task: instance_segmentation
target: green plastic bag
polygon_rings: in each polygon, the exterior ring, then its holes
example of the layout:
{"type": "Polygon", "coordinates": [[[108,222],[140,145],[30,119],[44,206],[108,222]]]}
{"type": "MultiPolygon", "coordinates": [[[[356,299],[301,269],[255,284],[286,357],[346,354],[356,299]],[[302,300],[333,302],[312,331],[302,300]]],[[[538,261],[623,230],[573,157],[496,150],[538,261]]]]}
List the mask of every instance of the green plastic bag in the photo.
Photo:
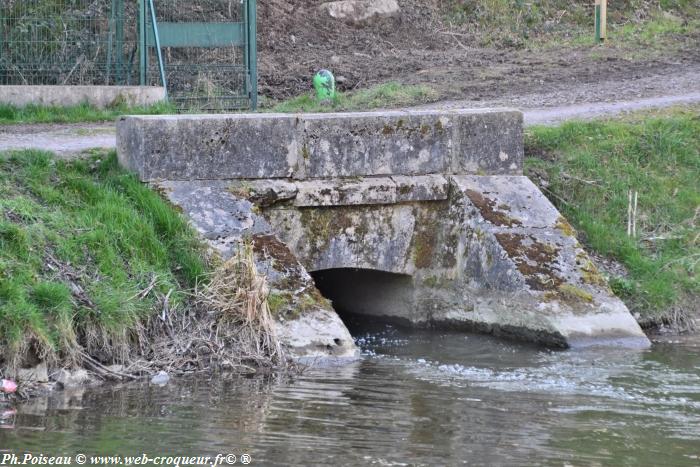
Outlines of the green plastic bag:
{"type": "Polygon", "coordinates": [[[330,103],[335,99],[336,95],[335,79],[333,75],[330,71],[323,69],[316,74],[313,79],[313,85],[316,91],[317,99],[322,103],[330,103]]]}

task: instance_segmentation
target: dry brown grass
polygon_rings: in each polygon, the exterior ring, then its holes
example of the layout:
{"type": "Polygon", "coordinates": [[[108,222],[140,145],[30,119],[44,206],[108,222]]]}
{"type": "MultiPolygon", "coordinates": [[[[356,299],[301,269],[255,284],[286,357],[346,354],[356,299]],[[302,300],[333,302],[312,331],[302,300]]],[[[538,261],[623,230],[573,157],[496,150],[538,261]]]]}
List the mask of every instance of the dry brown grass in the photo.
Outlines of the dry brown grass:
{"type": "Polygon", "coordinates": [[[127,370],[128,375],[149,374],[161,369],[174,373],[228,369],[237,371],[256,372],[265,369],[287,367],[288,361],[275,333],[274,323],[268,302],[269,290],[265,276],[257,271],[251,244],[243,244],[234,257],[220,265],[212,274],[208,283],[195,291],[193,305],[188,310],[180,311],[169,308],[168,296],[162,297],[162,312],[152,319],[145,333],[147,338],[140,341],[139,358],[133,359],[127,370]]]}
{"type": "Polygon", "coordinates": [[[274,323],[268,302],[269,290],[265,276],[258,273],[255,263],[252,246],[247,243],[242,245],[237,255],[220,266],[215,272],[210,282],[203,290],[199,299],[201,305],[216,315],[217,328],[214,338],[227,342],[240,351],[242,355],[266,359],[279,364],[284,361],[282,350],[275,334],[274,323]]]}

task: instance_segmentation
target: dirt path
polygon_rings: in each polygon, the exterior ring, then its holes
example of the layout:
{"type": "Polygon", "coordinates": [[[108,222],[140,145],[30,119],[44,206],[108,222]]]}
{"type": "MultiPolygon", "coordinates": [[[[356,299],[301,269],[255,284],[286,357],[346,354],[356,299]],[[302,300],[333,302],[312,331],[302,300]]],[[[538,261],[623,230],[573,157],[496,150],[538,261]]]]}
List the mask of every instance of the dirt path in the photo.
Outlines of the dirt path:
{"type": "MultiPolygon", "coordinates": [[[[440,102],[417,107],[421,109],[444,109],[498,107],[514,107],[523,110],[526,125],[545,124],[554,124],[573,119],[588,119],[640,110],[686,104],[700,104],[700,65],[679,72],[673,69],[673,73],[634,77],[623,81],[613,80],[573,86],[569,83],[563,83],[532,93],[517,95],[504,95],[499,99],[479,100],[456,100],[440,102]]],[[[19,149],[37,149],[51,151],[62,157],[72,157],[92,148],[115,148],[116,143],[114,123],[97,124],[45,125],[0,125],[0,151],[19,149]]]]}
{"type": "Polygon", "coordinates": [[[418,108],[431,109],[477,108],[492,107],[511,107],[523,110],[526,125],[545,124],[554,124],[573,119],[588,119],[646,109],[667,107],[676,105],[700,103],[700,66],[695,65],[679,70],[674,67],[668,69],[666,73],[632,76],[622,81],[617,77],[593,83],[577,83],[565,82],[542,85],[535,92],[520,94],[504,92],[502,97],[485,100],[468,99],[447,101],[424,105],[418,108]]]}
{"type": "Polygon", "coordinates": [[[530,109],[524,112],[524,121],[526,126],[539,124],[550,125],[573,119],[583,120],[640,110],[656,108],[662,108],[677,105],[700,104],[700,92],[682,95],[655,97],[630,101],[591,103],[580,104],[548,108],[530,109]]]}
{"type": "Polygon", "coordinates": [[[93,148],[104,148],[111,149],[116,147],[115,127],[113,123],[105,123],[103,124],[72,124],[68,125],[54,124],[28,125],[0,125],[0,151],[24,149],[33,149],[51,151],[61,157],[68,158],[73,157],[93,148]]]}

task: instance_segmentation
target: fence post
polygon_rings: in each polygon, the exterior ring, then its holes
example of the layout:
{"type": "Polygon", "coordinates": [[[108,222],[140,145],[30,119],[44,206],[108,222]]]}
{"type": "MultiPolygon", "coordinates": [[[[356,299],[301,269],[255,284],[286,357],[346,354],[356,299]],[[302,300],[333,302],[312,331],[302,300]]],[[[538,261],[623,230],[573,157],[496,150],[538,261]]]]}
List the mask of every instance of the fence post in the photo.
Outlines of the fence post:
{"type": "Polygon", "coordinates": [[[139,75],[140,79],[139,81],[141,86],[145,86],[147,77],[147,37],[146,14],[146,0],[139,0],[139,75]]]}
{"type": "Polygon", "coordinates": [[[165,92],[166,100],[168,97],[167,86],[167,82],[165,73],[164,64],[161,47],[159,34],[155,9],[153,0],[149,0],[148,7],[150,11],[151,23],[154,34],[155,43],[162,86],[165,88],[165,92]]]}
{"type": "MultiPolygon", "coordinates": [[[[107,54],[106,76],[105,81],[105,85],[109,85],[112,77],[112,59],[114,49],[113,38],[115,36],[116,22],[115,18],[116,12],[116,0],[112,0],[110,9],[109,20],[107,54]]],[[[114,75],[116,77],[116,70],[114,75]]]]}
{"type": "Polygon", "coordinates": [[[115,84],[124,84],[124,17],[125,11],[124,4],[124,0],[117,0],[116,15],[116,51],[115,55],[116,61],[116,69],[115,84]]]}
{"type": "Polygon", "coordinates": [[[596,42],[606,41],[607,36],[607,0],[595,0],[595,38],[596,42]]]}
{"type": "Polygon", "coordinates": [[[251,110],[255,111],[257,108],[258,90],[257,79],[257,28],[256,22],[257,18],[256,11],[256,0],[247,0],[248,6],[248,15],[247,19],[248,37],[247,45],[248,49],[247,58],[248,56],[247,65],[248,71],[250,78],[250,98],[251,110]]]}
{"type": "Polygon", "coordinates": [[[244,0],[241,2],[242,8],[243,41],[244,39],[243,50],[243,65],[245,69],[245,92],[248,94],[249,104],[252,110],[252,77],[250,73],[251,72],[249,64],[250,49],[249,20],[249,16],[250,0],[244,0]]]}

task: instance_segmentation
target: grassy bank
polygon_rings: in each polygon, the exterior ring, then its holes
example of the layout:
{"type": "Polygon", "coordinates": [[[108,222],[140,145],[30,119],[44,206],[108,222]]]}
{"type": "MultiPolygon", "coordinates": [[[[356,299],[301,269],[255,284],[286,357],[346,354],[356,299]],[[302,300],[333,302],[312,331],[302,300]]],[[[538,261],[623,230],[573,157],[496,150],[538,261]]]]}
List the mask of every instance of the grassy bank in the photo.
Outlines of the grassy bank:
{"type": "Polygon", "coordinates": [[[121,105],[115,106],[105,109],[99,109],[87,104],[82,104],[77,106],[63,107],[31,105],[24,107],[17,107],[5,104],[0,104],[0,125],[19,124],[100,122],[111,121],[122,115],[154,115],[175,113],[175,109],[172,104],[164,102],[149,106],[133,107],[121,105]]]}
{"type": "Polygon", "coordinates": [[[643,321],[651,322],[699,314],[698,301],[700,297],[700,189],[700,110],[672,110],[656,114],[608,121],[566,123],[559,127],[533,127],[526,136],[527,174],[541,186],[577,229],[582,240],[589,248],[603,256],[617,260],[627,269],[628,274],[615,274],[610,278],[613,289],[643,321]],[[627,236],[628,190],[638,191],[637,238],[627,236]]]}
{"type": "MultiPolygon", "coordinates": [[[[329,105],[321,105],[310,92],[306,94],[281,102],[263,102],[263,112],[280,112],[285,113],[306,112],[358,111],[382,108],[391,108],[413,106],[437,100],[440,95],[428,85],[403,85],[395,81],[352,92],[338,92],[335,100],[329,105]]],[[[177,113],[176,109],[171,103],[163,102],[152,106],[138,107],[117,106],[106,109],[98,109],[87,104],[69,107],[52,107],[32,105],[21,108],[0,103],[0,125],[55,123],[84,123],[113,121],[121,115],[160,115],[177,113]]]]}
{"type": "Polygon", "coordinates": [[[338,92],[334,101],[329,105],[322,105],[318,102],[313,94],[309,93],[266,107],[269,111],[285,113],[302,112],[366,111],[371,109],[405,107],[417,105],[437,100],[439,95],[435,90],[426,85],[405,85],[395,82],[391,82],[352,92],[338,92]]]}
{"type": "MultiPolygon", "coordinates": [[[[559,0],[544,0],[537,2],[525,2],[506,0],[440,0],[445,22],[470,32],[480,39],[482,45],[493,45],[511,47],[578,45],[593,45],[594,3],[559,0]]],[[[669,46],[683,35],[696,34],[700,31],[700,4],[692,0],[654,0],[648,1],[623,0],[608,2],[608,40],[614,47],[629,46],[637,49],[669,46]]]]}
{"type": "Polygon", "coordinates": [[[57,160],[47,153],[31,151],[0,154],[0,366],[11,366],[33,359],[67,362],[78,360],[80,352],[85,351],[105,362],[122,360],[138,345],[149,320],[167,304],[167,309],[174,310],[185,301],[186,294],[205,271],[203,248],[183,217],[153,192],[118,167],[114,153],[102,154],[91,159],[69,162],[57,160]]]}

